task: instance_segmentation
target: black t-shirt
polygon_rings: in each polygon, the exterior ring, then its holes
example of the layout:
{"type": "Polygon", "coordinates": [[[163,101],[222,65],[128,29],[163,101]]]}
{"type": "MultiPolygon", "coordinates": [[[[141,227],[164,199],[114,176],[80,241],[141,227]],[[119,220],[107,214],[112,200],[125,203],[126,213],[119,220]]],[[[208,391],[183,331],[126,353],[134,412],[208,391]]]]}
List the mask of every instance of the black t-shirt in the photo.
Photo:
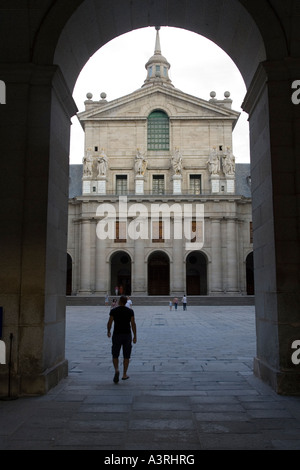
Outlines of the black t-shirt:
{"type": "Polygon", "coordinates": [[[113,334],[130,334],[131,332],[131,318],[135,316],[133,310],[127,307],[123,306],[119,306],[111,310],[110,315],[111,316],[113,317],[114,321],[114,330],[113,334]]]}

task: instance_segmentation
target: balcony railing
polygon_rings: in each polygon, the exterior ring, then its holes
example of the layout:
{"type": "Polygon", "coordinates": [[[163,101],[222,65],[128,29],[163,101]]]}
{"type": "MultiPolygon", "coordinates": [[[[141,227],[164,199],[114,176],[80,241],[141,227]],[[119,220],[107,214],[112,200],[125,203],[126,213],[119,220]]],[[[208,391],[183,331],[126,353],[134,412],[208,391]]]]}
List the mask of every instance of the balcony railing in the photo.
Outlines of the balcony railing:
{"type": "Polygon", "coordinates": [[[195,196],[199,196],[211,194],[213,193],[207,191],[199,193],[199,192],[196,193],[192,191],[181,191],[181,193],[175,193],[170,190],[159,191],[159,192],[148,190],[144,190],[143,193],[136,192],[133,190],[128,190],[118,191],[112,190],[108,190],[103,194],[96,193],[92,193],[89,195],[100,196],[114,196],[118,197],[119,196],[153,196],[158,197],[175,196],[179,196],[179,197],[183,195],[189,196],[190,195],[195,196]]]}
{"type": "Polygon", "coordinates": [[[169,197],[176,198],[186,197],[201,198],[208,196],[236,196],[236,193],[229,193],[225,191],[221,191],[218,193],[212,192],[211,190],[207,190],[200,192],[194,192],[190,190],[183,190],[179,193],[175,193],[171,190],[167,190],[158,192],[153,191],[145,190],[141,193],[136,192],[133,190],[122,190],[124,191],[107,190],[104,194],[100,194],[96,192],[84,194],[84,196],[92,197],[91,196],[104,198],[107,197],[118,197],[122,196],[138,198],[150,197],[161,198],[169,197]]]}

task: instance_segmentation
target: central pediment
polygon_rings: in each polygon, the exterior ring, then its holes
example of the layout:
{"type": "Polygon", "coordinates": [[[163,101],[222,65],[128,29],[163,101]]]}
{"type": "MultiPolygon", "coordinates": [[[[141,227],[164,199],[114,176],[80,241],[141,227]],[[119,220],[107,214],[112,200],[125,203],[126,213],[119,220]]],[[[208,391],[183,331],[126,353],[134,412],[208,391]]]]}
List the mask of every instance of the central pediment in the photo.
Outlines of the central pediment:
{"type": "Polygon", "coordinates": [[[87,121],[118,120],[142,120],[147,119],[150,113],[156,109],[162,109],[167,113],[170,119],[213,119],[232,120],[234,125],[238,119],[240,114],[226,106],[226,101],[218,102],[207,101],[182,92],[174,88],[159,86],[150,86],[138,90],[130,94],[110,102],[100,102],[86,101],[86,111],[78,113],[78,117],[83,127],[87,121]]]}

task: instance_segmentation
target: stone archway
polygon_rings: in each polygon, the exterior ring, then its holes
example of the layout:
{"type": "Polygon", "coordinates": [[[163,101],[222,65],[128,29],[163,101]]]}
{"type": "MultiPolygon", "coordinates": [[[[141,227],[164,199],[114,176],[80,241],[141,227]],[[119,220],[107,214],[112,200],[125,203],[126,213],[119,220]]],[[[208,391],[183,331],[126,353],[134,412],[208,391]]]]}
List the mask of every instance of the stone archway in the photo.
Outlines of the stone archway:
{"type": "Polygon", "coordinates": [[[0,174],[5,175],[2,186],[2,218],[5,222],[1,231],[1,265],[6,266],[0,276],[0,301],[5,308],[4,335],[9,335],[9,327],[17,340],[13,353],[12,383],[16,394],[44,394],[68,372],[64,351],[67,208],[68,166],[70,118],[77,111],[71,96],[79,72],[92,54],[104,44],[115,37],[131,30],[151,25],[171,26],[189,29],[214,41],[233,59],[242,74],[248,91],[242,108],[249,113],[251,153],[257,341],[257,355],[255,359],[255,373],[270,384],[279,393],[300,393],[299,373],[291,361],[291,340],[300,338],[298,322],[300,298],[299,201],[297,197],[300,191],[299,162],[300,134],[297,127],[300,119],[300,108],[291,103],[291,84],[300,77],[300,33],[297,24],[299,17],[297,2],[290,2],[283,7],[278,2],[243,0],[193,0],[182,2],[160,0],[123,2],[115,0],[75,0],[71,2],[40,1],[34,12],[30,7],[1,8],[4,41],[0,44],[1,78],[6,84],[6,105],[0,108],[1,118],[5,124],[1,137],[2,153],[0,174]]]}
{"type": "Polygon", "coordinates": [[[127,253],[123,251],[119,251],[112,255],[110,260],[111,268],[111,272],[110,291],[111,295],[115,295],[116,287],[118,288],[118,295],[131,295],[132,271],[131,259],[127,253]]]}

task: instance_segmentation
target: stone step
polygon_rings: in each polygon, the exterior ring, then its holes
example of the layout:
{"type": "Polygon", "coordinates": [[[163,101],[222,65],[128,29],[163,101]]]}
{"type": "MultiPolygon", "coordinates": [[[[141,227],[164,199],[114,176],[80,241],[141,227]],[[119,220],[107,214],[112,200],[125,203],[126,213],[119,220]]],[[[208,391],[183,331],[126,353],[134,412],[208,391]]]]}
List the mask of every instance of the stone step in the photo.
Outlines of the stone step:
{"type": "MultiPolygon", "coordinates": [[[[189,296],[187,305],[200,306],[248,306],[253,306],[255,303],[255,296],[189,296]]],[[[66,296],[67,306],[101,306],[105,305],[105,296],[89,296],[66,296]]],[[[170,296],[130,296],[134,306],[169,306],[170,296]]],[[[182,307],[181,297],[178,297],[179,301],[179,307],[182,307]]],[[[109,296],[110,303],[114,297],[115,296],[109,296]]]]}

